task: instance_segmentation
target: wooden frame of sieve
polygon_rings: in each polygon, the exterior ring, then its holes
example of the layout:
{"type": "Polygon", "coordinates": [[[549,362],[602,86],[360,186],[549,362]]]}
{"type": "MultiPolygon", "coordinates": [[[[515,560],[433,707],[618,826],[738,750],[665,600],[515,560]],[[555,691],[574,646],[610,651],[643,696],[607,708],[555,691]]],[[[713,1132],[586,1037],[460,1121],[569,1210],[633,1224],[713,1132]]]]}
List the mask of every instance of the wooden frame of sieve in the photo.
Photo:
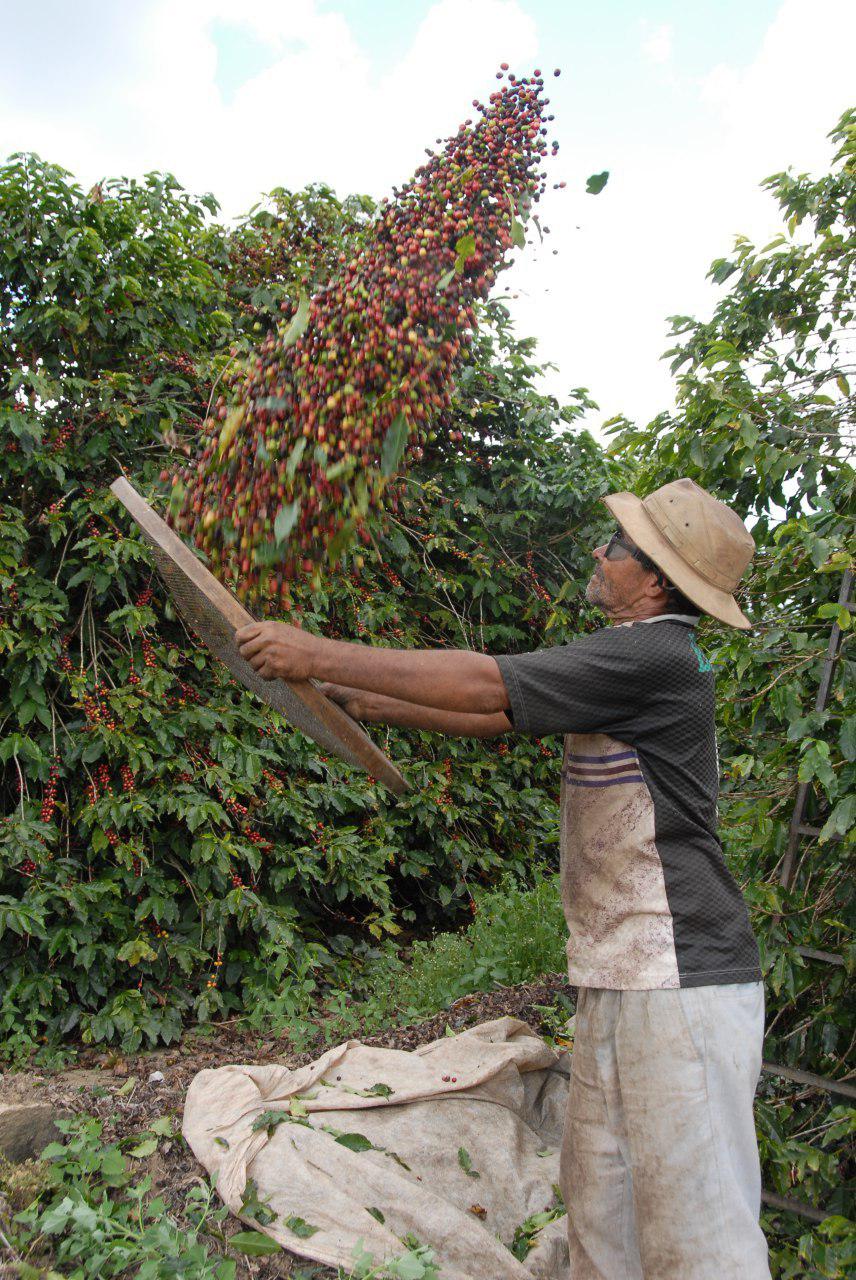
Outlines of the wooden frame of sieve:
{"type": "Polygon", "coordinates": [[[180,613],[209,649],[241,683],[326,750],[373,775],[397,796],[409,789],[400,772],[353,718],[323,694],[313,681],[264,680],[241,655],[234,641],[235,630],[258,621],[137,492],[124,476],[118,477],[109,488],[134,519],[153,551],[155,563],[180,613]]]}

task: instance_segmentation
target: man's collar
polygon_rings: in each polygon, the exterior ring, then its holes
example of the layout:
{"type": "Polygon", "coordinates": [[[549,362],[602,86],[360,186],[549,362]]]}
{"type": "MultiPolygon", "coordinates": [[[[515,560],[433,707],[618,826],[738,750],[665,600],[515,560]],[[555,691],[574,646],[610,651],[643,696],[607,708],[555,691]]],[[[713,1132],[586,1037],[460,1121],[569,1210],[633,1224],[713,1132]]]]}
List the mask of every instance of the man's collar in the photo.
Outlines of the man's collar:
{"type": "Polygon", "coordinates": [[[630,626],[642,623],[647,624],[665,621],[675,621],[687,626],[695,627],[699,621],[699,617],[695,615],[662,614],[643,619],[631,620],[618,625],[623,626],[630,626]]]}

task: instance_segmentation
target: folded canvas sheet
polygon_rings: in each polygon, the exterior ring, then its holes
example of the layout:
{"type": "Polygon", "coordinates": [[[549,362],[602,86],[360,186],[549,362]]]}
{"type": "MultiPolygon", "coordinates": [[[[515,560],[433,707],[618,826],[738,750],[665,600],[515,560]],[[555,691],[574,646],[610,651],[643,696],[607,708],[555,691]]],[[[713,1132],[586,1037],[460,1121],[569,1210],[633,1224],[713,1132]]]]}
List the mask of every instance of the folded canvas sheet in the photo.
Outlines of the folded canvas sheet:
{"type": "Polygon", "coordinates": [[[507,1247],[524,1220],[553,1206],[568,1081],[568,1063],[519,1020],[503,1017],[407,1052],[347,1041],[298,1071],[275,1065],[238,1065],[201,1071],[189,1085],[182,1132],[231,1211],[299,1256],[333,1267],[352,1268],[358,1241],[379,1263],[404,1251],[406,1234],[433,1248],[443,1280],[569,1280],[565,1217],[560,1217],[539,1231],[524,1261],[518,1261],[507,1247]],[[248,1187],[276,1218],[264,1223],[252,1214],[248,1187]]]}

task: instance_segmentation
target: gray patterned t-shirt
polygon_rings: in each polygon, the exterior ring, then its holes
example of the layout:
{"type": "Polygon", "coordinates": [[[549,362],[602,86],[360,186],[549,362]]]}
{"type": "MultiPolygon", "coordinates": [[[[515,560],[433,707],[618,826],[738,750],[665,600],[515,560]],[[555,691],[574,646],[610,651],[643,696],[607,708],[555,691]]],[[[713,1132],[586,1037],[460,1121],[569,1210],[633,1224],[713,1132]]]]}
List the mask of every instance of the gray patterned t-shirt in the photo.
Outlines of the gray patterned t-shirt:
{"type": "Polygon", "coordinates": [[[569,645],[497,659],[508,693],[515,731],[535,735],[566,734],[560,803],[562,896],[569,931],[568,960],[570,982],[579,986],[616,989],[648,989],[759,981],[758,951],[742,896],[726,867],[717,831],[718,767],[714,723],[714,680],[711,665],[698,646],[692,618],[663,615],[643,622],[606,627],[569,645]]]}

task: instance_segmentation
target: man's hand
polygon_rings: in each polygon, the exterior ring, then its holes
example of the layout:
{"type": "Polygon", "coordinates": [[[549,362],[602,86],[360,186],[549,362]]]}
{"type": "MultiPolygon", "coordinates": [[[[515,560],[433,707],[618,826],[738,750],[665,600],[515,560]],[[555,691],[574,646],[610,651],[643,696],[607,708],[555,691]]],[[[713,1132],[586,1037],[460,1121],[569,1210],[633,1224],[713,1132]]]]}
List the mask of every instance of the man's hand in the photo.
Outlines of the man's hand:
{"type": "Polygon", "coordinates": [[[322,683],[319,687],[319,691],[332,701],[341,706],[353,719],[360,720],[369,719],[368,702],[372,695],[360,690],[346,686],[330,683],[322,683]]]}
{"type": "Polygon", "coordinates": [[[322,638],[285,623],[270,621],[248,624],[235,632],[235,642],[241,655],[263,679],[271,680],[278,678],[293,682],[304,681],[317,674],[316,666],[321,650],[327,642],[322,638]]]}

